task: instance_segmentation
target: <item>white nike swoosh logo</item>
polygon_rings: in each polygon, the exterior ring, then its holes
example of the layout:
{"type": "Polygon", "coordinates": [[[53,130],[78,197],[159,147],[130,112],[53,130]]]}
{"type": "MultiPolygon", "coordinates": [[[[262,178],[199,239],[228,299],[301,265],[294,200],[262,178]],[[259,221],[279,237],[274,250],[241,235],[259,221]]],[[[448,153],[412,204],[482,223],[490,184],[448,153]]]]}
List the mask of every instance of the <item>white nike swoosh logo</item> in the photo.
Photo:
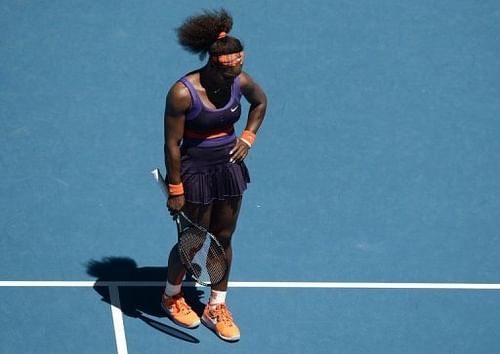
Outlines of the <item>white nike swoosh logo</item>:
{"type": "Polygon", "coordinates": [[[236,106],[230,109],[232,111],[230,112],[235,112],[238,108],[240,106],[236,106]]]}

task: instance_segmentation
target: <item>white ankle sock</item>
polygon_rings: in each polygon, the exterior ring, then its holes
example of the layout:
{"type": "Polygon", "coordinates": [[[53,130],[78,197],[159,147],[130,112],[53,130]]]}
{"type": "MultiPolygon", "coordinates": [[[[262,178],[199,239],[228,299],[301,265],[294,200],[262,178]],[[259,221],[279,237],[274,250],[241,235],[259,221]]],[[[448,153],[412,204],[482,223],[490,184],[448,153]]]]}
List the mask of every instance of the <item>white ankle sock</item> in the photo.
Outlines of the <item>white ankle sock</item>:
{"type": "Polygon", "coordinates": [[[170,296],[174,296],[180,293],[181,291],[182,283],[181,283],[177,285],[171,284],[167,281],[165,289],[165,295],[170,296]]]}
{"type": "Polygon", "coordinates": [[[223,303],[225,303],[227,291],[220,291],[212,290],[211,293],[209,300],[209,304],[211,305],[215,305],[223,303]]]}

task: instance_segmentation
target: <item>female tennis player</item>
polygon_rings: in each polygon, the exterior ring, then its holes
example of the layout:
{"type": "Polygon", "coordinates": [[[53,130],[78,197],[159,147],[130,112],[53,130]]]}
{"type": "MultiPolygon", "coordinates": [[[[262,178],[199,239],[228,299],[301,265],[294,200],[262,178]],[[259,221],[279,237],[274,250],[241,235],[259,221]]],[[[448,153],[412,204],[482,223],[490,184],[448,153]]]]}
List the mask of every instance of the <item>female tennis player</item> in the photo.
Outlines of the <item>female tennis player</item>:
{"type": "MultiPolygon", "coordinates": [[[[185,75],[170,88],[166,101],[165,122],[165,144],[164,149],[168,180],[169,198],[167,204],[170,213],[174,214],[182,210],[192,221],[205,228],[217,238],[224,248],[230,266],[232,258],[231,239],[236,226],[243,194],[250,180],[244,161],[254,143],[257,132],[264,118],[267,101],[265,94],[259,86],[242,68],[245,58],[242,44],[239,39],[229,35],[233,22],[231,15],[225,9],[217,11],[206,11],[200,15],[187,18],[177,30],[179,44],[187,50],[204,58],[208,53],[208,60],[204,66],[185,75]],[[245,129],[238,138],[233,127],[241,115],[240,98],[242,94],[250,106],[245,129]]],[[[188,328],[199,326],[200,319],[186,302],[181,291],[181,285],[185,272],[179,258],[176,245],[169,254],[167,283],[162,299],[162,307],[174,322],[188,328]]],[[[209,300],[204,310],[201,321],[223,339],[229,341],[237,341],[240,337],[240,331],[225,303],[229,271],[222,282],[212,286],[209,300]]]]}

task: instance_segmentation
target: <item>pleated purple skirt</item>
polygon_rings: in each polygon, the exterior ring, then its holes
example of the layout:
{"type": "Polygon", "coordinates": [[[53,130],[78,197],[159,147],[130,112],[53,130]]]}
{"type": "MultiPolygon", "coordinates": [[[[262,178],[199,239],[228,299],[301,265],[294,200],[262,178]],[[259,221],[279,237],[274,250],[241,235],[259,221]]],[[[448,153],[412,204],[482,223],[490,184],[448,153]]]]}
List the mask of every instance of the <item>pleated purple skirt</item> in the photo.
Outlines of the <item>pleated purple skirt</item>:
{"type": "Polygon", "coordinates": [[[205,204],[209,204],[216,200],[224,200],[230,197],[242,196],[250,180],[249,172],[244,162],[238,164],[229,162],[230,157],[229,152],[235,144],[236,139],[222,145],[201,147],[196,145],[184,144],[181,147],[181,176],[183,184],[186,201],[193,203],[205,204]]]}

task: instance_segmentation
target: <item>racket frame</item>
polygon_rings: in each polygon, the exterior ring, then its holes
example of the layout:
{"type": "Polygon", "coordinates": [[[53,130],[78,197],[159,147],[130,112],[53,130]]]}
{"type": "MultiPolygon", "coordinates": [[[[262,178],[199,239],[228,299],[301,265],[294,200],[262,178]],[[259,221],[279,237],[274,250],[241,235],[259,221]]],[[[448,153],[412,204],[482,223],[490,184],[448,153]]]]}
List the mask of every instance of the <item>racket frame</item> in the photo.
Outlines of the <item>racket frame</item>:
{"type": "MultiPolygon", "coordinates": [[[[229,267],[226,254],[223,247],[214,235],[204,228],[194,222],[181,210],[179,213],[175,214],[173,218],[177,226],[178,244],[184,230],[188,227],[193,227],[205,233],[205,237],[209,237],[211,241],[219,250],[222,255],[224,263],[224,274],[218,282],[205,282],[201,280],[191,271],[189,266],[182,262],[183,257],[182,257],[180,248],[178,247],[179,258],[185,269],[197,283],[203,286],[212,286],[218,284],[224,279],[229,267]],[[190,225],[186,227],[182,225],[181,217],[190,225]]],[[[165,181],[159,169],[157,167],[151,172],[158,184],[165,197],[168,199],[168,189],[165,181]]]]}

